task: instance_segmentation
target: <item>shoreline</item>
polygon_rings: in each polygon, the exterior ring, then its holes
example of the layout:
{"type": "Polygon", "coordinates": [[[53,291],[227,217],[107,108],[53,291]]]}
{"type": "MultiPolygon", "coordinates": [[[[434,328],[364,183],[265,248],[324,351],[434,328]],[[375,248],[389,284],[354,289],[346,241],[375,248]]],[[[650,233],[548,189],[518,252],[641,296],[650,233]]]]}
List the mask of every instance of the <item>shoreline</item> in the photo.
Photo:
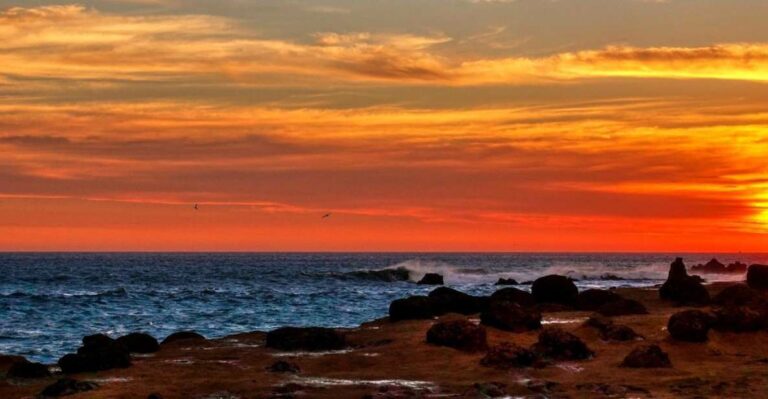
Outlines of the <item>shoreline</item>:
{"type": "MultiPolygon", "coordinates": [[[[768,330],[741,332],[711,329],[705,342],[687,342],[671,337],[667,327],[671,316],[690,310],[716,312],[717,305],[680,306],[660,298],[659,288],[617,288],[610,291],[625,299],[642,303],[648,314],[627,314],[610,317],[614,324],[629,327],[644,338],[619,341],[608,339],[586,321],[595,315],[595,311],[554,306],[539,306],[542,328],[513,332],[487,325],[486,315],[476,312],[465,314],[450,312],[421,319],[391,321],[388,317],[364,323],[357,328],[333,329],[344,336],[344,343],[339,348],[314,350],[268,348],[268,332],[243,333],[212,340],[181,340],[162,344],[156,352],[131,356],[131,367],[103,371],[74,373],[69,376],[81,382],[94,382],[92,389],[66,397],[75,399],[144,398],[313,398],[550,397],[594,398],[607,397],[759,397],[768,390],[768,330]],[[550,354],[538,363],[520,367],[491,367],[482,364],[492,349],[506,342],[526,349],[540,344],[542,332],[555,327],[576,337],[594,354],[582,359],[566,359],[550,354]],[[427,342],[428,332],[437,324],[453,322],[481,325],[487,342],[480,350],[463,350],[427,342]],[[655,368],[621,367],[635,347],[657,345],[669,356],[671,367],[655,368]]],[[[62,375],[30,379],[0,379],[0,398],[34,398],[62,375]]],[[[724,282],[705,285],[712,298],[727,288],[743,284],[724,282]]],[[[10,366],[0,356],[0,375],[10,366]]],[[[334,345],[331,338],[323,341],[329,347],[334,345]]]]}

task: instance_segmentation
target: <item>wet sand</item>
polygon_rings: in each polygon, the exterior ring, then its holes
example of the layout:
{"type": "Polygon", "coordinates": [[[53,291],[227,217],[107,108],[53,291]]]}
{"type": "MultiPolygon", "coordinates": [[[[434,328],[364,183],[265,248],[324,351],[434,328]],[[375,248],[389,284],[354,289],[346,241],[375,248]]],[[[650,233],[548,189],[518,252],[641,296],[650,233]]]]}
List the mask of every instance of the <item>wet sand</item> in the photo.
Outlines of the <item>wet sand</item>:
{"type": "MultiPolygon", "coordinates": [[[[556,325],[580,337],[596,353],[593,358],[582,361],[557,362],[542,368],[499,370],[479,365],[484,352],[469,353],[425,343],[426,332],[435,321],[459,318],[479,321],[478,316],[445,315],[437,319],[391,322],[385,318],[346,331],[350,350],[324,352],[284,352],[265,348],[265,333],[248,333],[207,341],[182,341],[164,345],[158,353],[134,356],[131,368],[73,375],[77,380],[98,382],[98,389],[66,397],[74,399],[145,398],[154,392],[166,399],[210,398],[362,398],[366,395],[376,398],[485,397],[474,388],[475,384],[495,382],[505,385],[506,397],[587,398],[671,398],[686,397],[759,398],[768,395],[768,332],[730,333],[711,331],[706,343],[687,343],[672,340],[666,330],[667,321],[672,314],[688,308],[672,306],[660,300],[656,289],[617,289],[617,293],[644,303],[650,314],[613,317],[615,322],[627,325],[646,338],[642,341],[604,342],[595,329],[582,325],[592,312],[569,311],[544,314],[544,325],[556,325]],[[632,349],[641,344],[658,344],[671,357],[672,369],[631,369],[618,366],[632,349]],[[280,359],[297,364],[301,370],[298,374],[269,372],[267,368],[280,359]]],[[[25,381],[0,379],[0,399],[32,398],[59,377],[25,381]]],[[[511,333],[487,327],[489,345],[510,341],[526,347],[536,342],[539,332],[511,333]]],[[[728,284],[715,284],[707,287],[714,294],[728,284]]],[[[5,366],[0,360],[0,374],[5,366]]]]}

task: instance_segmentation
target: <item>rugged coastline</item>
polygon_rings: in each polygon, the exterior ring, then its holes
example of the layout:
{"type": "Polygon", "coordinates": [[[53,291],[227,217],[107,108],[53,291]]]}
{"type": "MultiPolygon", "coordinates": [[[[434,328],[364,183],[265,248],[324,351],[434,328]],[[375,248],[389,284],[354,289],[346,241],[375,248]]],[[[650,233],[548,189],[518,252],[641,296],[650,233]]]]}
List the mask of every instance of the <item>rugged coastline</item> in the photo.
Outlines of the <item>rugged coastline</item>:
{"type": "Polygon", "coordinates": [[[53,393],[72,398],[415,398],[444,397],[475,398],[504,397],[589,398],[610,397],[759,397],[768,390],[768,310],[764,289],[768,287],[766,267],[751,266],[747,275],[749,283],[702,284],[701,279],[689,275],[680,259],[671,265],[668,281],[659,288],[620,288],[612,290],[576,290],[569,278],[549,275],[535,281],[532,294],[511,286],[500,289],[490,297],[473,297],[445,287],[434,289],[429,296],[405,298],[391,304],[390,317],[366,323],[355,329],[282,329],[269,333],[255,332],[211,340],[189,333],[172,336],[160,343],[140,334],[114,340],[98,336],[86,338],[80,350],[59,360],[59,369],[39,366],[16,357],[0,357],[0,398],[34,398],[53,393]]]}

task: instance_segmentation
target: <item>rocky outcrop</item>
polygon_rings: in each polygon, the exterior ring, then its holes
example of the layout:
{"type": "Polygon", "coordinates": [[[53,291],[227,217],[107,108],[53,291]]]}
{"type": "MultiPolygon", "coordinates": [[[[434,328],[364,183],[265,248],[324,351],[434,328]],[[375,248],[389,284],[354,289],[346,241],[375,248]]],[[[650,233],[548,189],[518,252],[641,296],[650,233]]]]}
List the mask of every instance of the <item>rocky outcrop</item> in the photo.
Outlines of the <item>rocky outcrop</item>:
{"type": "Polygon", "coordinates": [[[726,273],[726,265],[718,261],[718,260],[714,258],[705,264],[700,264],[692,266],[690,270],[703,273],[726,273]]]}
{"type": "Polygon", "coordinates": [[[439,287],[429,293],[428,297],[436,314],[457,313],[466,315],[478,313],[482,310],[485,300],[484,298],[477,297],[446,287],[439,287]]]}
{"type": "Polygon", "coordinates": [[[588,289],[579,293],[577,299],[577,308],[581,310],[594,311],[604,304],[624,299],[619,295],[609,290],[597,289],[588,289]]]}
{"type": "Polygon", "coordinates": [[[719,306],[745,306],[749,305],[754,306],[760,306],[765,302],[765,298],[761,292],[750,287],[744,284],[737,284],[725,288],[713,297],[712,303],[719,306]]]}
{"type": "Polygon", "coordinates": [[[749,267],[747,273],[747,283],[749,287],[763,291],[768,290],[768,265],[760,265],[756,264],[749,267]]]}
{"type": "Polygon", "coordinates": [[[672,367],[668,354],[663,351],[658,345],[645,345],[636,348],[626,356],[620,367],[637,368],[667,368],[672,367]]]}
{"type": "Polygon", "coordinates": [[[647,310],[643,304],[635,300],[627,299],[620,299],[620,300],[609,302],[600,306],[595,310],[599,313],[605,316],[616,316],[629,315],[648,314],[647,310]]]}
{"type": "Polygon", "coordinates": [[[144,354],[157,352],[160,348],[158,341],[150,335],[145,333],[132,333],[116,339],[117,343],[124,346],[130,353],[139,353],[144,354]]]}
{"type": "Polygon", "coordinates": [[[63,397],[93,390],[99,387],[96,383],[84,381],[79,381],[68,378],[63,378],[50,385],[43,389],[39,396],[40,398],[63,397]]]}
{"type": "Polygon", "coordinates": [[[557,360],[583,360],[592,357],[594,354],[580,338],[557,327],[551,327],[543,330],[539,335],[538,342],[532,347],[533,351],[542,357],[557,360]]]}
{"type": "Polygon", "coordinates": [[[434,273],[426,273],[422,278],[417,284],[422,285],[442,285],[444,284],[444,280],[442,275],[434,273]]]}
{"type": "Polygon", "coordinates": [[[454,320],[435,323],[428,331],[426,338],[427,342],[431,344],[448,347],[469,352],[480,351],[487,348],[487,343],[486,330],[482,326],[478,326],[466,320],[454,320]]]}
{"type": "Polygon", "coordinates": [[[398,299],[392,302],[389,307],[389,317],[390,321],[429,319],[434,317],[436,313],[431,298],[424,296],[412,296],[406,298],[398,299]]]}
{"type": "Polygon", "coordinates": [[[714,311],[714,319],[713,328],[719,331],[742,332],[749,332],[761,330],[768,325],[768,315],[765,313],[768,312],[765,308],[754,308],[750,306],[725,306],[714,311]]]}
{"type": "Polygon", "coordinates": [[[291,351],[295,350],[318,351],[343,349],[347,346],[345,335],[333,329],[318,327],[284,327],[268,332],[266,338],[266,347],[275,349],[291,351]]]}
{"type": "Polygon", "coordinates": [[[536,303],[534,299],[533,295],[528,292],[512,287],[508,287],[495,291],[490,297],[490,302],[500,301],[504,301],[516,303],[522,306],[532,306],[536,303]]]}
{"type": "Polygon", "coordinates": [[[43,364],[34,362],[30,362],[25,359],[24,360],[15,362],[11,365],[6,374],[6,378],[27,379],[43,378],[51,376],[51,374],[47,366],[43,364]]]}
{"type": "Polygon", "coordinates": [[[512,285],[518,285],[518,283],[515,279],[509,278],[499,278],[495,285],[499,286],[512,285]]]}
{"type": "Polygon", "coordinates": [[[737,274],[741,274],[746,272],[748,268],[748,266],[741,262],[737,261],[733,263],[730,263],[726,268],[726,272],[731,273],[737,274]]]}
{"type": "Polygon", "coordinates": [[[274,363],[267,368],[268,371],[275,373],[286,373],[295,374],[300,373],[300,368],[297,364],[281,360],[274,363]]]}
{"type": "Polygon", "coordinates": [[[131,362],[129,352],[126,347],[115,340],[103,334],[98,334],[84,337],[82,341],[84,345],[79,348],[75,354],[68,354],[62,357],[58,362],[63,372],[68,374],[73,373],[102,371],[117,368],[125,368],[130,366],[131,362]]]}
{"type": "Polygon", "coordinates": [[[368,280],[388,282],[407,281],[410,279],[410,274],[409,270],[403,267],[398,268],[375,270],[364,270],[349,272],[347,275],[361,279],[368,280]]]}
{"type": "Polygon", "coordinates": [[[183,341],[204,341],[207,339],[202,335],[193,331],[180,331],[173,333],[167,337],[162,341],[162,345],[183,341]]]}
{"type": "Polygon", "coordinates": [[[549,275],[535,280],[532,286],[532,294],[537,303],[555,303],[570,306],[575,306],[578,295],[578,289],[571,279],[567,277],[558,275],[549,275]]]}
{"type": "Polygon", "coordinates": [[[479,363],[483,366],[499,369],[507,369],[531,367],[537,362],[538,358],[536,354],[531,350],[512,343],[504,342],[501,344],[491,347],[479,363]]]}
{"type": "Polygon", "coordinates": [[[503,301],[491,301],[487,309],[481,315],[481,320],[482,324],[490,326],[507,331],[520,332],[535,330],[541,328],[541,313],[533,307],[525,307],[513,302],[503,301]]]}
{"type": "Polygon", "coordinates": [[[709,293],[697,277],[688,275],[682,258],[678,258],[671,264],[669,272],[668,278],[659,290],[659,294],[661,299],[674,302],[679,305],[702,306],[708,304],[710,300],[709,293]]]}
{"type": "Polygon", "coordinates": [[[606,341],[613,341],[620,342],[641,339],[642,337],[631,328],[625,325],[615,324],[611,319],[598,314],[589,318],[585,323],[585,326],[597,329],[602,339],[606,341]]]}
{"type": "Polygon", "coordinates": [[[674,340],[690,342],[705,342],[708,338],[708,333],[713,323],[713,319],[710,314],[697,310],[689,310],[676,313],[670,317],[667,326],[668,331],[674,340]]]}

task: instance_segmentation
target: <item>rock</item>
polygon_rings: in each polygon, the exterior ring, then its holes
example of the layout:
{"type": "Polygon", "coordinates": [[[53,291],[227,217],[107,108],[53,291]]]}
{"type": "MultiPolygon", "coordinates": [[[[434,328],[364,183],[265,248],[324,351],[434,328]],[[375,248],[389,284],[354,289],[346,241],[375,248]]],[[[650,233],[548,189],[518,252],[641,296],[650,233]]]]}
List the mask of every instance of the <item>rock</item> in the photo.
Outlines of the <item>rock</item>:
{"type": "Polygon", "coordinates": [[[692,276],[688,276],[682,258],[678,258],[671,264],[668,278],[659,290],[659,294],[661,299],[675,302],[680,305],[695,305],[702,306],[708,304],[710,299],[708,291],[706,289],[698,279],[692,276]]]}
{"type": "Polygon", "coordinates": [[[571,279],[564,276],[556,275],[549,275],[535,280],[532,286],[532,295],[537,303],[556,303],[569,306],[575,306],[578,294],[578,289],[571,279]]]}
{"type": "Polygon", "coordinates": [[[611,324],[600,330],[602,340],[620,342],[641,339],[642,337],[634,331],[631,327],[624,325],[611,324]]]}
{"type": "Polygon", "coordinates": [[[428,273],[423,276],[423,278],[416,284],[423,285],[443,285],[444,283],[443,276],[439,274],[433,273],[428,273]]]}
{"type": "Polygon", "coordinates": [[[433,344],[441,346],[445,346],[465,351],[479,351],[487,348],[487,341],[485,328],[476,325],[466,320],[454,320],[452,321],[438,322],[431,327],[427,333],[427,342],[433,344]]]}
{"type": "Polygon", "coordinates": [[[601,331],[609,326],[613,325],[613,321],[609,318],[599,314],[595,314],[589,318],[584,324],[585,326],[595,328],[600,331],[601,331]]]}
{"type": "Polygon", "coordinates": [[[27,359],[22,356],[8,355],[0,355],[0,374],[5,373],[14,363],[21,362],[27,362],[27,359]]]}
{"type": "Polygon", "coordinates": [[[714,322],[710,314],[697,310],[688,310],[682,312],[676,313],[671,316],[668,322],[667,327],[669,334],[676,340],[690,342],[705,342],[708,338],[708,332],[714,322]]]}
{"type": "Polygon", "coordinates": [[[580,338],[557,327],[550,327],[543,330],[540,334],[537,342],[533,347],[534,352],[544,357],[559,360],[582,360],[592,357],[594,354],[580,338]]]}
{"type": "Polygon", "coordinates": [[[532,307],[524,307],[516,303],[504,301],[491,301],[490,305],[481,315],[481,323],[490,326],[507,331],[520,332],[535,330],[541,328],[541,313],[536,309],[532,307]]]}
{"type": "Polygon", "coordinates": [[[431,302],[434,309],[437,314],[453,313],[457,313],[466,315],[478,313],[482,310],[484,300],[480,298],[446,287],[439,287],[429,293],[428,297],[431,302]]]}
{"type": "Polygon", "coordinates": [[[757,309],[747,306],[727,306],[714,310],[714,321],[713,328],[719,331],[742,332],[748,332],[761,330],[767,325],[766,309],[757,309]]]}
{"type": "Polygon", "coordinates": [[[277,361],[268,367],[267,370],[271,372],[278,373],[289,373],[296,374],[300,372],[300,367],[294,363],[289,362],[285,361],[277,361]]]}
{"type": "Polygon", "coordinates": [[[429,319],[434,317],[436,313],[431,299],[425,296],[413,296],[406,298],[398,299],[392,302],[389,307],[389,319],[392,321],[422,319],[429,319]]]}
{"type": "Polygon", "coordinates": [[[63,378],[50,385],[43,389],[39,396],[44,398],[47,397],[59,397],[77,394],[78,393],[90,391],[95,389],[99,386],[92,382],[83,381],[83,382],[68,378],[63,378]]]}
{"type": "Polygon", "coordinates": [[[48,366],[40,363],[30,362],[25,359],[22,361],[17,361],[11,365],[6,374],[6,378],[28,379],[43,378],[51,376],[48,366]]]}
{"type": "Polygon", "coordinates": [[[754,264],[749,267],[747,273],[747,283],[749,287],[760,290],[768,290],[768,265],[762,265],[754,264]]]}
{"type": "Polygon", "coordinates": [[[348,275],[358,278],[368,280],[389,282],[404,281],[408,281],[410,278],[410,274],[409,270],[403,267],[400,267],[392,269],[372,270],[365,270],[349,272],[348,275]]]}
{"type": "Polygon", "coordinates": [[[626,279],[613,274],[602,274],[599,279],[605,281],[622,281],[626,279]]]}
{"type": "Polygon", "coordinates": [[[483,366],[500,369],[523,368],[532,366],[539,360],[535,352],[512,343],[504,342],[501,344],[491,347],[479,363],[483,366]]]}
{"type": "Polygon", "coordinates": [[[672,367],[669,357],[658,345],[646,345],[635,348],[629,355],[627,355],[621,364],[621,367],[634,368],[667,368],[672,367]]]}
{"type": "Polygon", "coordinates": [[[117,343],[123,345],[130,353],[139,353],[144,354],[157,352],[160,348],[158,341],[150,335],[145,333],[132,333],[117,339],[117,343]]]}
{"type": "Polygon", "coordinates": [[[152,394],[148,395],[147,399],[164,399],[162,395],[158,393],[150,393],[152,394]]]}
{"type": "Polygon", "coordinates": [[[523,306],[531,306],[535,305],[535,301],[532,294],[528,292],[512,287],[508,287],[496,291],[491,295],[489,300],[490,302],[499,301],[504,301],[511,302],[519,304],[523,306]]]}
{"type": "Polygon", "coordinates": [[[620,300],[609,302],[597,308],[596,311],[600,314],[607,316],[637,315],[638,314],[648,314],[647,310],[643,304],[635,300],[627,299],[620,299],[620,300]]]}
{"type": "Polygon", "coordinates": [[[117,368],[125,368],[131,365],[130,354],[126,347],[115,340],[102,334],[88,336],[83,338],[83,345],[78,349],[76,354],[68,354],[62,357],[58,362],[63,372],[68,374],[73,373],[102,371],[117,368]]]}
{"type": "Polygon", "coordinates": [[[719,292],[712,300],[713,303],[720,306],[741,306],[750,305],[759,306],[766,301],[761,293],[761,292],[750,287],[744,284],[737,284],[726,288],[719,292]]]}
{"type": "Polygon", "coordinates": [[[336,350],[342,349],[346,347],[346,340],[345,335],[333,329],[318,327],[284,327],[268,332],[266,338],[266,347],[282,350],[302,350],[313,351],[336,350]]]}
{"type": "Polygon", "coordinates": [[[178,331],[180,332],[175,332],[165,338],[162,342],[163,345],[168,344],[175,342],[182,341],[189,341],[193,340],[198,341],[204,341],[207,339],[202,335],[193,331],[178,331]]]}
{"type": "MultiPolygon", "coordinates": [[[[362,397],[362,399],[424,399],[425,397],[422,390],[415,389],[410,387],[385,385],[378,388],[378,392],[371,394],[367,394],[362,397]]],[[[295,398],[297,396],[290,396],[291,398],[295,398]]],[[[280,398],[284,398],[284,396],[280,396],[280,398]]]]}
{"type": "Polygon", "coordinates": [[[621,300],[624,298],[610,290],[594,289],[588,289],[579,293],[577,299],[577,308],[580,310],[588,310],[592,311],[607,303],[621,300]]]}
{"type": "Polygon", "coordinates": [[[745,273],[747,270],[748,266],[745,264],[738,261],[735,262],[730,264],[726,267],[726,272],[731,273],[738,274],[745,273]]]}
{"type": "Polygon", "coordinates": [[[459,398],[462,399],[476,399],[499,398],[504,398],[509,397],[506,390],[506,384],[498,382],[491,382],[489,383],[477,383],[470,389],[462,394],[459,398]]]}
{"type": "Polygon", "coordinates": [[[518,285],[518,283],[515,279],[509,278],[499,278],[495,285],[501,286],[506,285],[518,285]]]}
{"type": "Polygon", "coordinates": [[[700,265],[695,265],[690,269],[693,271],[708,273],[726,273],[726,266],[714,258],[707,263],[703,265],[699,264],[700,265]]]}

